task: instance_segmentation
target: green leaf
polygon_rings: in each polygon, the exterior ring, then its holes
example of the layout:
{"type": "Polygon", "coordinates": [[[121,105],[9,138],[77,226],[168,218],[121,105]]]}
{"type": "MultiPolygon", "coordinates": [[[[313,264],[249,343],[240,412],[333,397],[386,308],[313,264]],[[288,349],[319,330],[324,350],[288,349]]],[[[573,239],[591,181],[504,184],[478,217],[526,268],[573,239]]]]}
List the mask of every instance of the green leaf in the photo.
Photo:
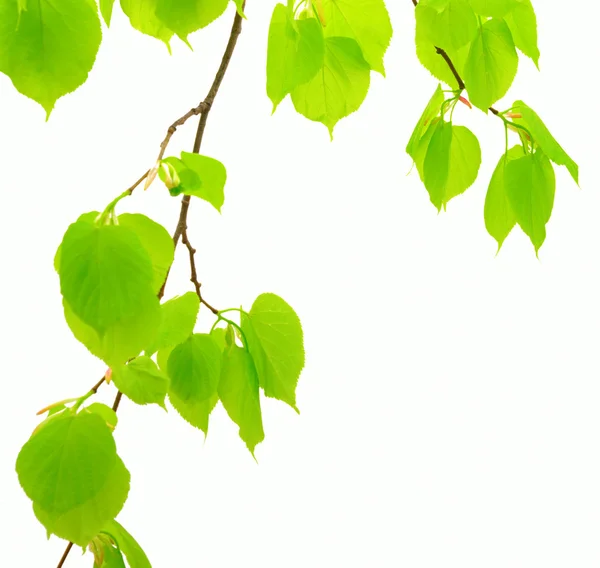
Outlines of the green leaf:
{"type": "Polygon", "coordinates": [[[328,129],[332,138],[334,127],[339,120],[349,115],[360,107],[366,96],[370,85],[370,71],[369,64],[364,60],[359,46],[354,40],[344,37],[326,38],[325,45],[325,54],[323,68],[315,77],[308,82],[297,87],[291,94],[293,103],[297,111],[308,119],[323,123],[328,129]]]}
{"type": "Polygon", "coordinates": [[[99,6],[101,14],[107,26],[110,26],[113,10],[115,0],[99,0],[99,6]]]}
{"type": "MultiPolygon", "coordinates": [[[[82,214],[77,220],[77,222],[85,222],[94,225],[96,219],[100,216],[100,212],[94,211],[82,214]]],[[[60,274],[60,263],[62,247],[59,245],[55,254],[54,261],[54,268],[57,274],[60,274]]]]}
{"type": "Polygon", "coordinates": [[[139,544],[123,526],[115,520],[112,520],[104,526],[103,532],[111,536],[116,542],[121,552],[125,555],[128,564],[130,568],[151,568],[151,565],[145,553],[139,544]]]}
{"type": "Polygon", "coordinates": [[[491,179],[487,192],[484,209],[484,216],[486,227],[488,232],[498,243],[498,251],[500,251],[503,243],[514,227],[517,221],[507,196],[505,180],[505,170],[506,164],[510,161],[518,159],[524,156],[524,148],[520,144],[510,149],[507,154],[503,155],[497,165],[491,179]]]}
{"type": "Polygon", "coordinates": [[[64,514],[50,514],[34,502],[33,507],[34,513],[38,519],[50,533],[84,547],[93,539],[107,522],[117,516],[125,503],[129,491],[130,475],[120,458],[117,457],[115,464],[106,482],[99,492],[92,498],[64,514]]]}
{"type": "MultiPolygon", "coordinates": [[[[423,18],[417,18],[415,34],[415,41],[417,57],[421,63],[434,77],[450,86],[453,90],[458,88],[458,83],[450,68],[442,56],[438,53],[435,45],[429,40],[426,26],[423,18]]],[[[465,62],[469,52],[469,46],[468,44],[458,49],[448,47],[445,50],[453,63],[458,73],[462,76],[465,62]]]]}
{"type": "Polygon", "coordinates": [[[16,467],[20,483],[28,497],[49,513],[60,514],[69,511],[91,499],[100,491],[106,482],[115,464],[117,457],[116,448],[112,434],[104,419],[97,414],[85,412],[75,415],[69,413],[53,420],[31,437],[21,450],[18,456],[16,467]]]}
{"type": "Polygon", "coordinates": [[[577,184],[579,183],[579,170],[578,166],[566,152],[553,136],[544,123],[534,110],[519,99],[513,106],[513,112],[522,114],[522,118],[518,119],[514,119],[515,123],[525,126],[531,133],[535,141],[548,157],[551,160],[558,165],[562,165],[566,166],[569,172],[577,184]]]}
{"type": "Polygon", "coordinates": [[[174,260],[174,246],[172,238],[165,228],[151,219],[141,214],[132,214],[126,213],[118,216],[118,221],[119,225],[128,228],[136,234],[151,260],[153,273],[153,285],[155,293],[158,293],[165,281],[169,270],[174,260]]]}
{"type": "MultiPolygon", "coordinates": [[[[127,568],[120,550],[109,545],[103,547],[104,558],[100,568],[127,568]]],[[[98,566],[95,562],[94,567],[98,566]]]]}
{"type": "Polygon", "coordinates": [[[193,332],[196,322],[200,305],[199,299],[197,294],[193,292],[188,292],[181,296],[177,296],[173,298],[161,305],[162,317],[162,322],[157,335],[155,339],[150,346],[146,348],[146,354],[151,355],[160,350],[170,347],[174,347],[185,341],[193,332]]]}
{"type": "Polygon", "coordinates": [[[207,433],[208,425],[208,417],[218,400],[217,391],[221,369],[221,353],[217,344],[212,336],[207,334],[194,334],[184,342],[173,349],[168,357],[167,368],[170,379],[169,399],[171,403],[181,416],[192,425],[207,433]]]}
{"type": "Polygon", "coordinates": [[[226,330],[223,328],[216,328],[211,331],[211,335],[219,348],[220,352],[224,352],[226,345],[226,330]]]}
{"type": "Polygon", "coordinates": [[[231,420],[239,426],[239,436],[246,444],[253,456],[256,445],[264,440],[264,436],[259,391],[259,382],[253,360],[248,351],[234,344],[224,350],[222,361],[220,382],[218,388],[218,395],[231,420]]]}
{"type": "Polygon", "coordinates": [[[18,91],[39,103],[49,116],[58,98],[75,90],[85,82],[94,63],[101,41],[101,27],[95,2],[91,0],[62,0],[58,2],[43,0],[28,3],[26,11],[16,0],[1,0],[0,5],[0,71],[9,77],[18,91]]]}
{"type": "Polygon", "coordinates": [[[406,152],[414,159],[415,153],[421,139],[434,118],[440,114],[441,106],[444,101],[444,95],[440,84],[439,83],[436,89],[419,120],[413,132],[406,148],[406,152]]]}
{"type": "Polygon", "coordinates": [[[236,7],[236,10],[239,15],[245,19],[246,19],[246,17],[243,10],[244,8],[244,0],[233,0],[236,7]]]}
{"type": "Polygon", "coordinates": [[[322,3],[324,31],[327,38],[338,37],[347,37],[355,40],[370,68],[385,75],[383,59],[392,37],[392,27],[384,0],[320,0],[322,3]]]}
{"type": "Polygon", "coordinates": [[[515,78],[518,66],[518,57],[510,30],[503,20],[490,19],[481,25],[471,46],[465,66],[463,77],[472,103],[483,111],[487,111],[487,109],[506,94],[515,78]]]}
{"type": "Polygon", "coordinates": [[[187,37],[191,33],[207,26],[224,13],[227,7],[229,0],[156,0],[156,15],[163,24],[178,35],[181,39],[187,42],[187,37]]]}
{"type": "Polygon", "coordinates": [[[75,315],[88,325],[97,331],[100,337],[109,329],[119,323],[144,314],[147,310],[155,310],[158,304],[153,282],[154,275],[151,260],[137,235],[131,230],[123,226],[95,226],[79,220],[70,226],[65,234],[61,246],[60,273],[61,293],[75,315]]]}
{"type": "Polygon", "coordinates": [[[242,329],[247,340],[247,346],[254,361],[260,385],[264,390],[266,396],[278,399],[288,404],[298,412],[296,405],[296,386],[305,362],[305,357],[302,328],[299,318],[292,308],[281,298],[275,294],[267,293],[257,297],[248,315],[242,314],[242,329]]]}
{"type": "Polygon", "coordinates": [[[110,367],[116,367],[136,356],[149,344],[154,341],[161,322],[161,312],[158,305],[129,319],[120,321],[109,327],[101,336],[92,328],[79,319],[73,312],[68,303],[63,298],[63,304],[65,319],[69,327],[77,340],[84,344],[91,353],[105,362],[110,367]]]}
{"type": "Polygon", "coordinates": [[[88,412],[96,414],[100,416],[107,424],[112,431],[117,427],[118,419],[116,412],[112,410],[109,406],[101,403],[93,403],[85,408],[80,412],[88,412]]]}
{"type": "Polygon", "coordinates": [[[427,39],[436,46],[446,49],[452,48],[458,49],[470,43],[474,38],[478,27],[477,18],[468,0],[448,0],[442,3],[422,0],[417,6],[415,12],[416,20],[422,20],[420,24],[427,39]]]}
{"type": "Polygon", "coordinates": [[[469,0],[473,8],[478,15],[485,17],[489,17],[502,18],[511,11],[519,0],[469,0]]]}
{"type": "Polygon", "coordinates": [[[478,140],[470,130],[462,126],[454,126],[449,122],[440,121],[436,126],[428,145],[423,164],[423,179],[425,186],[429,193],[431,201],[439,210],[453,198],[467,190],[476,180],[481,162],[481,152],[478,140]]]}
{"type": "Polygon", "coordinates": [[[120,0],[122,10],[128,17],[133,28],[145,34],[160,40],[164,42],[170,51],[169,41],[172,37],[174,32],[157,17],[156,13],[158,5],[158,0],[120,0]]]}
{"type": "MultiPolygon", "coordinates": [[[[174,196],[182,194],[198,197],[213,205],[219,213],[224,202],[224,191],[227,175],[225,167],[221,162],[212,158],[193,153],[182,152],[181,159],[172,157],[162,160],[173,167],[179,178],[180,184],[169,191],[174,196]]],[[[160,177],[165,181],[164,173],[159,171],[160,177]]]]}
{"type": "Polygon", "coordinates": [[[273,104],[273,113],[282,100],[298,86],[311,80],[323,66],[325,47],[322,28],[316,18],[310,18],[293,22],[287,7],[282,4],[277,4],[273,12],[270,24],[267,54],[267,93],[273,104]]]}
{"type": "Polygon", "coordinates": [[[525,233],[529,236],[537,254],[546,237],[546,225],[551,216],[554,202],[555,190],[555,175],[551,164],[546,155],[539,149],[533,154],[529,154],[508,163],[505,170],[505,182],[508,199],[517,221],[525,233]]]}
{"type": "Polygon", "coordinates": [[[146,356],[142,356],[136,358],[129,363],[112,369],[112,379],[119,390],[134,402],[141,405],[156,403],[165,409],[164,401],[169,388],[169,379],[163,372],[159,370],[153,360],[146,356]]]}
{"type": "Polygon", "coordinates": [[[535,12],[530,0],[517,0],[512,11],[505,16],[504,18],[511,32],[516,47],[522,51],[522,53],[531,58],[539,69],[539,62],[540,52],[538,46],[537,21],[535,12]]]}

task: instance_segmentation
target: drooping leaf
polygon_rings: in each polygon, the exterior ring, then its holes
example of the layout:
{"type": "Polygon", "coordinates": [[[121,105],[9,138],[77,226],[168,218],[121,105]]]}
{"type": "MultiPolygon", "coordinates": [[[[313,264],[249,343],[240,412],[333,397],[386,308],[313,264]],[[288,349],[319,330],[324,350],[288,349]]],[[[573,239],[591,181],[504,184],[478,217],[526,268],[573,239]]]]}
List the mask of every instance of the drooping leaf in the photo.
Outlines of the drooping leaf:
{"type": "Polygon", "coordinates": [[[106,482],[115,464],[117,457],[116,446],[110,429],[103,418],[94,413],[83,412],[77,415],[69,414],[59,416],[33,435],[23,447],[18,455],[16,467],[20,483],[28,497],[50,514],[61,514],[67,512],[84,503],[99,493],[106,482]]]}
{"type": "Polygon", "coordinates": [[[442,3],[425,0],[421,0],[416,7],[415,16],[420,21],[425,37],[434,45],[446,49],[458,49],[468,44],[474,39],[477,29],[477,18],[468,0],[448,0],[442,3]]]}
{"type": "Polygon", "coordinates": [[[118,419],[116,412],[112,410],[109,406],[101,403],[95,402],[86,407],[81,411],[82,413],[87,412],[94,413],[100,416],[107,424],[112,431],[117,427],[118,419]]]}
{"type": "Polygon", "coordinates": [[[325,54],[323,67],[312,80],[297,87],[291,94],[295,109],[302,115],[311,120],[323,123],[328,129],[332,137],[334,127],[339,120],[351,114],[359,108],[367,95],[370,83],[370,71],[369,64],[364,60],[359,46],[354,40],[343,37],[335,37],[325,39],[325,54]]]}
{"type": "Polygon", "coordinates": [[[95,2],[88,0],[63,0],[56,2],[41,0],[29,2],[26,10],[15,0],[1,0],[0,5],[0,71],[9,77],[18,91],[39,103],[49,115],[60,97],[75,90],[85,82],[94,63],[101,41],[101,27],[95,2]]]}
{"type": "Polygon", "coordinates": [[[110,545],[104,545],[103,548],[103,561],[101,565],[94,563],[94,568],[127,568],[124,561],[121,551],[114,547],[110,545]]]}
{"type": "Polygon", "coordinates": [[[196,323],[200,305],[199,299],[197,294],[193,292],[188,292],[183,295],[174,297],[161,305],[162,321],[156,337],[152,343],[146,349],[146,354],[151,355],[160,350],[170,347],[174,347],[183,342],[192,334],[196,323]]]}
{"type": "Polygon", "coordinates": [[[151,260],[137,235],[131,230],[123,226],[95,226],[79,220],[68,228],[61,245],[60,272],[61,291],[65,300],[76,315],[85,323],[97,331],[100,336],[116,324],[137,316],[148,310],[155,310],[158,303],[153,285],[154,276],[151,260]]]}
{"type": "Polygon", "coordinates": [[[99,0],[99,6],[101,14],[107,26],[110,26],[113,10],[115,0],[99,0]]]}
{"type": "Polygon", "coordinates": [[[174,33],[164,22],[157,17],[156,12],[158,5],[158,0],[120,0],[122,10],[128,17],[133,28],[145,34],[160,40],[164,42],[170,51],[169,42],[174,33]]]}
{"type": "Polygon", "coordinates": [[[218,390],[219,397],[231,420],[239,426],[239,435],[253,455],[256,445],[264,439],[259,391],[259,383],[253,359],[247,350],[233,344],[225,349],[222,360],[221,375],[218,390]]]}
{"type": "Polygon", "coordinates": [[[116,542],[121,552],[125,555],[128,564],[130,568],[151,568],[151,565],[145,553],[139,544],[123,526],[115,520],[112,520],[107,523],[102,532],[111,536],[116,542]]]}
{"type": "Polygon", "coordinates": [[[558,165],[562,165],[566,166],[569,172],[577,184],[579,183],[579,170],[578,166],[557,141],[550,132],[544,123],[535,111],[521,100],[517,100],[513,106],[513,112],[522,114],[522,118],[513,119],[515,122],[524,126],[530,131],[533,136],[534,140],[542,149],[549,159],[558,165]]]}
{"type": "Polygon", "coordinates": [[[475,106],[485,111],[507,93],[516,75],[518,64],[518,57],[510,30],[504,20],[491,19],[480,25],[470,49],[467,60],[465,64],[463,77],[469,94],[470,100],[475,106]]]}
{"type": "Polygon", "coordinates": [[[485,17],[501,18],[508,14],[519,0],[469,0],[473,8],[478,15],[485,17]]]}
{"type": "Polygon", "coordinates": [[[338,37],[347,37],[355,40],[362,52],[362,56],[370,68],[385,75],[383,59],[392,37],[392,27],[384,0],[320,0],[325,35],[329,38],[338,37]]]}
{"type": "Polygon", "coordinates": [[[423,112],[413,132],[406,148],[406,152],[414,159],[416,150],[419,143],[433,119],[440,114],[441,106],[444,100],[444,95],[440,84],[439,83],[434,93],[423,112]]]}
{"type": "Polygon", "coordinates": [[[518,159],[509,161],[505,170],[505,182],[508,199],[517,221],[525,233],[529,236],[537,254],[546,237],[546,225],[550,219],[554,203],[555,189],[555,176],[553,168],[548,158],[542,151],[538,150],[533,154],[528,154],[518,159]]]}
{"type": "Polygon", "coordinates": [[[158,293],[165,281],[169,270],[174,258],[174,246],[173,241],[167,230],[163,226],[142,214],[134,214],[126,213],[118,216],[119,225],[129,228],[136,234],[151,260],[153,272],[153,284],[155,293],[158,293]]]}
{"type": "Polygon", "coordinates": [[[184,342],[173,349],[168,357],[167,368],[170,379],[169,398],[170,402],[183,418],[191,424],[206,433],[208,428],[208,418],[218,399],[217,392],[221,368],[221,351],[212,336],[207,334],[194,334],[184,342]]]}
{"type": "Polygon", "coordinates": [[[269,34],[267,54],[267,93],[273,104],[273,112],[282,100],[298,86],[307,82],[315,76],[323,66],[325,47],[322,28],[315,17],[293,22],[287,7],[282,4],[277,4],[273,12],[269,30],[269,34]]]}
{"type": "Polygon", "coordinates": [[[535,12],[530,0],[516,0],[512,11],[504,16],[504,18],[511,32],[515,45],[522,53],[531,58],[538,68],[540,53],[538,46],[537,21],[535,12]]]}
{"type": "Polygon", "coordinates": [[[477,176],[481,162],[481,152],[478,140],[470,130],[462,126],[454,126],[449,122],[440,122],[434,127],[425,155],[422,168],[422,178],[431,200],[438,210],[445,205],[453,198],[467,190],[474,182],[477,176]]]}
{"type": "Polygon", "coordinates": [[[266,396],[278,399],[288,404],[298,412],[296,405],[296,386],[305,362],[305,358],[302,327],[299,318],[292,308],[281,298],[275,294],[267,293],[257,297],[248,315],[242,314],[241,326],[248,344],[247,346],[254,361],[260,385],[264,390],[266,396]]]}
{"type": "Polygon", "coordinates": [[[130,482],[130,474],[118,456],[114,466],[102,489],[92,498],[64,514],[49,513],[34,502],[33,507],[34,513],[38,519],[50,533],[83,547],[87,545],[110,519],[114,519],[120,512],[127,498],[130,482]]]}
{"type": "Polygon", "coordinates": [[[142,356],[136,358],[128,364],[112,368],[112,379],[119,390],[135,403],[142,405],[155,403],[164,408],[164,402],[169,386],[169,379],[157,366],[152,359],[146,356],[142,356]]]}
{"type": "Polygon", "coordinates": [[[187,37],[191,33],[207,26],[224,13],[227,7],[229,0],[156,0],[156,16],[164,25],[175,33],[183,40],[187,42],[187,37]]]}
{"type": "Polygon", "coordinates": [[[517,221],[507,196],[505,180],[505,170],[507,162],[524,157],[524,148],[520,144],[510,149],[507,154],[503,155],[500,159],[494,171],[487,191],[484,209],[484,217],[486,226],[488,233],[498,242],[498,252],[501,248],[503,243],[514,227],[517,221]]]}
{"type": "MultiPolygon", "coordinates": [[[[170,188],[171,195],[176,196],[182,194],[199,197],[214,206],[219,213],[224,202],[224,189],[227,177],[225,166],[216,159],[194,153],[182,152],[181,158],[171,157],[163,160],[175,170],[180,182],[177,186],[170,188]]],[[[161,179],[165,180],[164,172],[160,171],[161,179]]]]}
{"type": "Polygon", "coordinates": [[[221,352],[223,352],[226,346],[226,330],[223,328],[216,328],[211,331],[211,335],[215,341],[221,352]]]}
{"type": "Polygon", "coordinates": [[[91,353],[102,360],[110,367],[116,367],[136,356],[149,344],[154,341],[161,322],[161,308],[157,305],[132,317],[118,322],[111,326],[101,335],[75,315],[67,302],[63,298],[63,304],[65,319],[75,338],[87,347],[91,353]]]}

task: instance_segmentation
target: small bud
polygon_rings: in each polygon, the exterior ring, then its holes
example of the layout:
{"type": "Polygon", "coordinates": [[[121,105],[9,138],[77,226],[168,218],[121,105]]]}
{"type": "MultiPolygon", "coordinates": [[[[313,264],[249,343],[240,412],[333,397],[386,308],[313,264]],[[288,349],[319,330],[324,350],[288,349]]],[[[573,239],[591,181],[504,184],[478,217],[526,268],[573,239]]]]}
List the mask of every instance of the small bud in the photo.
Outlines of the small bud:
{"type": "Polygon", "coordinates": [[[157,175],[160,164],[160,162],[158,162],[149,170],[144,187],[144,191],[148,189],[153,182],[157,175]]]}
{"type": "Polygon", "coordinates": [[[460,101],[471,109],[473,108],[471,103],[465,97],[461,96],[459,98],[460,101]]]}
{"type": "Polygon", "coordinates": [[[522,118],[522,114],[521,113],[509,112],[504,115],[508,118],[515,119],[520,119],[522,118]]]}
{"type": "Polygon", "coordinates": [[[160,169],[160,177],[165,184],[167,189],[171,190],[176,188],[181,185],[181,181],[174,167],[170,163],[166,162],[161,162],[160,169]]]}
{"type": "Polygon", "coordinates": [[[110,384],[112,376],[112,369],[110,368],[108,368],[106,372],[104,377],[107,384],[110,384]]]}

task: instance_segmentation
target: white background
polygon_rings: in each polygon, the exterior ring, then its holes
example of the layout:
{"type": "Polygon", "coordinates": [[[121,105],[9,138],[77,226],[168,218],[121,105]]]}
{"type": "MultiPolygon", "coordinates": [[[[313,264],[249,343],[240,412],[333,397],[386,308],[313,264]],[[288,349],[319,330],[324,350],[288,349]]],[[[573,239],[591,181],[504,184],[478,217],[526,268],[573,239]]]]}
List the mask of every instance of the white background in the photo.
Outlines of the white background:
{"type": "MultiPolygon", "coordinates": [[[[542,74],[523,57],[517,80],[500,109],[520,97],[536,109],[581,168],[581,191],[560,167],[555,209],[539,261],[525,236],[515,229],[499,255],[484,226],[483,206],[488,180],[504,146],[501,121],[459,105],[454,120],[472,127],[482,142],[483,162],[478,182],[439,216],[430,202],[403,148],[436,83],[415,59],[413,43],[414,15],[410,0],[388,2],[396,33],[386,58],[387,80],[373,74],[371,92],[359,112],[340,123],[330,144],[326,129],[295,114],[288,98],[273,117],[264,88],[267,29],[274,2],[249,1],[247,24],[208,125],[203,152],[224,161],[230,173],[222,216],[198,200],[190,212],[190,237],[197,248],[205,298],[220,308],[250,304],[261,291],[276,291],[295,307],[306,328],[307,365],[298,387],[299,416],[277,400],[263,401],[266,441],[257,448],[257,466],[220,405],[212,415],[208,440],[171,412],[122,401],[116,433],[118,449],[132,475],[131,493],[119,519],[142,543],[155,567],[366,568],[471,568],[596,567],[600,565],[600,395],[598,350],[600,311],[598,156],[597,9],[583,0],[534,2],[539,19],[542,74]]],[[[214,26],[191,37],[195,52],[174,40],[172,58],[162,44],[133,31],[118,10],[87,84],[59,102],[48,124],[40,107],[15,92],[8,78],[0,77],[1,255],[0,303],[2,380],[0,496],[2,566],[55,567],[66,544],[55,537],[47,541],[14,474],[15,457],[37,422],[36,410],[56,400],[83,394],[101,377],[105,367],[73,339],[63,319],[53,255],[65,229],[81,212],[102,208],[152,164],[167,125],[204,97],[219,62],[233,15],[233,6],[214,26]]],[[[173,229],[180,205],[157,183],[147,193],[136,192],[119,211],[142,211],[173,229]]],[[[189,291],[186,256],[180,250],[167,296],[189,291]]],[[[174,138],[170,154],[191,148],[195,126],[191,122],[174,138]]],[[[74,551],[66,566],[91,566],[93,560],[74,551]]],[[[112,402],[114,386],[102,388],[97,400],[112,402]]],[[[213,320],[205,312],[198,330],[206,330],[213,320]]]]}

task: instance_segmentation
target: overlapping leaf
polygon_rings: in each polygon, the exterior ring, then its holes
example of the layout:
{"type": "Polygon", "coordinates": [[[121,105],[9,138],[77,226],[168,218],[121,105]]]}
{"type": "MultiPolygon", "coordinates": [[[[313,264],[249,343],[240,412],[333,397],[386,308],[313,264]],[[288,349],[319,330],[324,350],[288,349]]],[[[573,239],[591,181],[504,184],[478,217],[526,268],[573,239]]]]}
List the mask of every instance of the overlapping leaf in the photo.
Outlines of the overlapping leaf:
{"type": "Polygon", "coordinates": [[[532,59],[536,66],[539,66],[539,62],[540,52],[538,46],[537,21],[535,12],[530,0],[515,0],[514,6],[512,10],[503,17],[510,30],[516,47],[524,54],[532,59]]]}
{"type": "Polygon", "coordinates": [[[186,42],[189,34],[207,26],[223,14],[227,7],[229,0],[153,0],[156,4],[155,12],[157,17],[165,26],[176,34],[186,42]]]}
{"type": "Polygon", "coordinates": [[[423,112],[411,136],[406,148],[406,152],[414,159],[418,145],[430,125],[432,120],[440,114],[441,107],[444,100],[444,95],[440,84],[439,83],[434,93],[423,112]]]}
{"type": "Polygon", "coordinates": [[[139,544],[132,536],[117,520],[112,520],[103,528],[102,532],[110,536],[116,543],[119,549],[125,557],[130,568],[151,568],[151,565],[145,553],[139,544]]]}
{"type": "Polygon", "coordinates": [[[153,360],[146,356],[136,358],[128,364],[114,367],[112,371],[112,379],[119,390],[135,403],[142,405],[155,403],[164,408],[164,401],[169,388],[169,378],[158,368],[153,360]]]}

